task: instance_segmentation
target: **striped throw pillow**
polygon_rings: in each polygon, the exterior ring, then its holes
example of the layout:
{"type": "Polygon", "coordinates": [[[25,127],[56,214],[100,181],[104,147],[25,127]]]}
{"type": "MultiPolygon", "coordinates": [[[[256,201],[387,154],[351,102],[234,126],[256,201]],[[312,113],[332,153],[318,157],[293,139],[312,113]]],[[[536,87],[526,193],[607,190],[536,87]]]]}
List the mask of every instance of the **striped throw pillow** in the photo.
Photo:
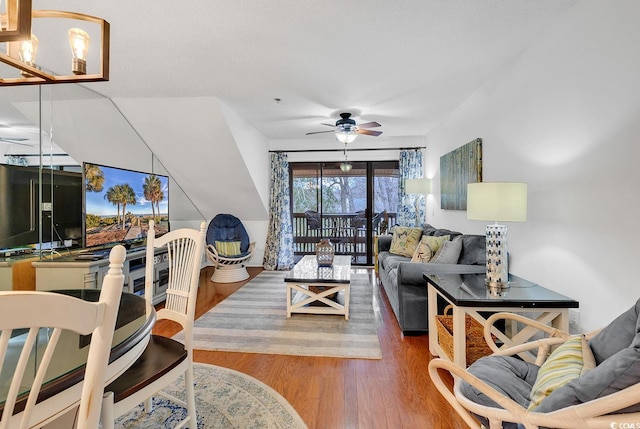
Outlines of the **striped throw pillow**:
{"type": "Polygon", "coordinates": [[[219,255],[224,256],[235,256],[240,254],[241,242],[239,241],[233,241],[227,242],[219,241],[215,241],[215,247],[219,255]]]}
{"type": "Polygon", "coordinates": [[[549,395],[556,389],[563,386],[572,380],[579,377],[589,370],[595,368],[595,359],[587,342],[584,335],[576,335],[571,337],[564,343],[554,350],[540,368],[535,382],[530,395],[531,402],[529,406],[530,410],[536,407],[549,395]]]}

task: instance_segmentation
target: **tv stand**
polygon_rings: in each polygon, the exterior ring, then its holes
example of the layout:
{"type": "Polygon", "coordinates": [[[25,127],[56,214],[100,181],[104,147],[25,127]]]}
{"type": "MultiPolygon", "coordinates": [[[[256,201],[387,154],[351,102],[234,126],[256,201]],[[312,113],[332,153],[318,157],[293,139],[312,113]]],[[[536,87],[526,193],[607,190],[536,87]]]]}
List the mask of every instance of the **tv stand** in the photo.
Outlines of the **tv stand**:
{"type": "MultiPolygon", "coordinates": [[[[77,289],[97,289],[102,285],[102,281],[109,269],[108,250],[96,250],[89,253],[84,252],[71,255],[66,255],[49,260],[34,261],[32,264],[35,269],[36,281],[36,290],[77,289]],[[90,259],[77,259],[81,255],[87,255],[90,259]],[[101,256],[104,251],[107,256],[94,259],[96,257],[101,256]]],[[[128,250],[123,267],[123,273],[125,277],[124,291],[144,296],[145,283],[146,247],[128,250]]],[[[155,249],[154,260],[154,305],[166,300],[166,290],[168,282],[168,254],[166,248],[155,249]]]]}

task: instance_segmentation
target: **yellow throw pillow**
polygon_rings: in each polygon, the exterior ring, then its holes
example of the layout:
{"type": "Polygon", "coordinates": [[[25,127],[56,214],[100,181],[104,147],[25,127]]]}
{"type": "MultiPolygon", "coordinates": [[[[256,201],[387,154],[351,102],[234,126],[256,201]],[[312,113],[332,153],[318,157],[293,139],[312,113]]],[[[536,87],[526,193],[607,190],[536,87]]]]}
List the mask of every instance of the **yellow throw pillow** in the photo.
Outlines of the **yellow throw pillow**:
{"type": "Polygon", "coordinates": [[[587,342],[583,334],[573,336],[553,351],[540,368],[535,382],[530,395],[531,402],[529,406],[530,410],[536,407],[550,394],[556,389],[563,386],[572,380],[579,377],[589,370],[595,368],[595,359],[587,342]]]}
{"type": "Polygon", "coordinates": [[[241,253],[240,249],[241,245],[240,241],[225,242],[219,241],[215,241],[215,247],[217,251],[220,256],[235,256],[241,253]]]}
{"type": "Polygon", "coordinates": [[[430,261],[445,242],[449,240],[450,236],[446,235],[444,236],[423,236],[420,241],[412,257],[411,262],[415,262],[426,263],[430,261]]]}
{"type": "Polygon", "coordinates": [[[393,236],[389,252],[398,255],[408,257],[412,257],[419,242],[422,232],[422,228],[406,227],[401,227],[397,226],[394,227],[393,236]]]}

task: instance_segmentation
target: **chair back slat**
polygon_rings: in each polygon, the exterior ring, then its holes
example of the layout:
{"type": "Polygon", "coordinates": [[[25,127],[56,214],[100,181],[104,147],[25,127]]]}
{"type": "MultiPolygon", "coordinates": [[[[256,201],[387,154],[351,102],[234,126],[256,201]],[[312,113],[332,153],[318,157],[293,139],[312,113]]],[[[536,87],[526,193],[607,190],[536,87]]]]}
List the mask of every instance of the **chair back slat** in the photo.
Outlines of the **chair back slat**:
{"type": "MultiPolygon", "coordinates": [[[[170,318],[179,323],[186,329],[188,324],[192,324],[195,314],[195,304],[202,260],[204,253],[205,231],[206,223],[202,222],[199,230],[187,228],[183,228],[167,233],[160,237],[155,238],[154,222],[150,221],[147,243],[147,261],[153,261],[154,248],[167,246],[169,271],[165,305],[163,309],[157,312],[157,319],[170,318]]],[[[146,286],[146,299],[153,303],[153,264],[147,263],[146,286]]]]}

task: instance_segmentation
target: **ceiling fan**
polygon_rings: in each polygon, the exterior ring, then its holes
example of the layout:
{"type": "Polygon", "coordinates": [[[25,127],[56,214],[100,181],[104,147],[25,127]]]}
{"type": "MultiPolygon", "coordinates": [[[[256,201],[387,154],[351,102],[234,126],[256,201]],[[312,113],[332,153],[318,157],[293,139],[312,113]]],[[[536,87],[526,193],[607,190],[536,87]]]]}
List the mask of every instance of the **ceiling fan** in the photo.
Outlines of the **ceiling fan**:
{"type": "Polygon", "coordinates": [[[4,142],[12,144],[27,146],[33,146],[30,144],[24,143],[20,143],[29,139],[25,138],[16,138],[0,137],[0,142],[4,142]]]}
{"type": "Polygon", "coordinates": [[[355,120],[351,119],[351,113],[341,113],[340,115],[341,119],[337,120],[335,124],[322,123],[322,125],[333,127],[334,130],[313,132],[306,133],[306,135],[310,135],[323,133],[334,132],[339,140],[344,143],[350,143],[360,134],[372,136],[378,136],[383,133],[380,131],[373,131],[366,128],[373,128],[382,126],[377,122],[369,122],[357,125],[355,120]]]}

